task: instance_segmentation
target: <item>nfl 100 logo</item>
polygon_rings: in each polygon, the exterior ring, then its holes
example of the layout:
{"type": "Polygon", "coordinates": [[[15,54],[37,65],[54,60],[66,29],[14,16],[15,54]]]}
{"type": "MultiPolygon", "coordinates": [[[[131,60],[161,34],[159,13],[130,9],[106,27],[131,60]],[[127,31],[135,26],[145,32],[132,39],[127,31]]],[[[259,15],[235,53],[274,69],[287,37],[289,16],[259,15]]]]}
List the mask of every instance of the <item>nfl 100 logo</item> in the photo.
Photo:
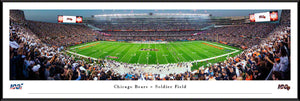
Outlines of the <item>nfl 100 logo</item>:
{"type": "Polygon", "coordinates": [[[23,83],[19,84],[11,84],[10,89],[22,89],[23,83]]]}

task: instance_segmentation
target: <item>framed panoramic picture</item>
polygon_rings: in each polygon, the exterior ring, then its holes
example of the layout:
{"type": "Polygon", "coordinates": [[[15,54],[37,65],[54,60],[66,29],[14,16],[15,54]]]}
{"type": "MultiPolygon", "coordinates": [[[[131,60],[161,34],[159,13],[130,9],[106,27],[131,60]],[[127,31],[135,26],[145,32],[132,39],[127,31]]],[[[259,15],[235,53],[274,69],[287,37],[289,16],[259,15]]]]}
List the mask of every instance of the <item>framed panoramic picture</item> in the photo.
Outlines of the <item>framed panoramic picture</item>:
{"type": "Polygon", "coordinates": [[[27,2],[23,3],[17,2],[3,2],[3,73],[3,98],[12,99],[49,98],[97,99],[108,98],[190,98],[198,99],[207,98],[243,98],[280,98],[297,99],[298,62],[297,25],[297,3],[293,2],[228,2],[224,3],[212,2],[82,2],[27,2]]]}

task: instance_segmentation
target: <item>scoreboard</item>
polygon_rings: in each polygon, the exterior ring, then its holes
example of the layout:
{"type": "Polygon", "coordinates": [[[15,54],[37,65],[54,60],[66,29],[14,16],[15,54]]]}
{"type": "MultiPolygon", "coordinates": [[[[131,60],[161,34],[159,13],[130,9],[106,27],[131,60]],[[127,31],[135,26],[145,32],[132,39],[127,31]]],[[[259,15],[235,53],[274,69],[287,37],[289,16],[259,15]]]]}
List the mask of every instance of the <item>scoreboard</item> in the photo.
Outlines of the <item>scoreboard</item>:
{"type": "Polygon", "coordinates": [[[271,11],[269,12],[265,12],[257,13],[249,14],[249,18],[250,22],[271,22],[278,21],[278,11],[271,11]]]}
{"type": "Polygon", "coordinates": [[[58,23],[82,23],[83,17],[81,16],[68,16],[58,15],[58,23]]]}

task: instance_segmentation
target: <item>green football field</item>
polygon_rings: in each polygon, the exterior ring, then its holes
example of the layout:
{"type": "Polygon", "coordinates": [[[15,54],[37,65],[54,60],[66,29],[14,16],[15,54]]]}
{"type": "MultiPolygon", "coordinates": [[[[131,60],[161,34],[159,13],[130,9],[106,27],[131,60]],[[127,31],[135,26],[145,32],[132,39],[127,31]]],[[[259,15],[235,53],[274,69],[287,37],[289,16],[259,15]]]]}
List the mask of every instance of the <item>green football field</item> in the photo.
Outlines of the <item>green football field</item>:
{"type": "Polygon", "coordinates": [[[230,56],[238,54],[242,51],[237,48],[217,43],[208,42],[204,41],[187,41],[169,42],[166,44],[147,44],[131,43],[123,42],[101,41],[93,42],[72,46],[68,48],[70,48],[70,52],[84,56],[95,58],[100,58],[105,59],[103,58],[114,60],[125,63],[153,64],[164,64],[171,63],[186,62],[197,61],[198,66],[198,63],[210,61],[213,62],[223,61],[228,55],[230,56]]]}

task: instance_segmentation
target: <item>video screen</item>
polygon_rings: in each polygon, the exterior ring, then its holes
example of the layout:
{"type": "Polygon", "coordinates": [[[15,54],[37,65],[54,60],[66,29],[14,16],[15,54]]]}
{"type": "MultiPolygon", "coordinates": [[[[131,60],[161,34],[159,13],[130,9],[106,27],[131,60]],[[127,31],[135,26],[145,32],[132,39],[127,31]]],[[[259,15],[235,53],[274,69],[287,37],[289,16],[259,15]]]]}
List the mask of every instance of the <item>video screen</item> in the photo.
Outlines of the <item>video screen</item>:
{"type": "Polygon", "coordinates": [[[192,93],[186,97],[197,98],[196,94],[202,94],[202,91],[194,91],[198,86],[199,90],[219,89],[215,91],[211,90],[206,97],[212,97],[217,93],[228,94],[224,91],[234,92],[229,97],[238,97],[233,94],[262,94],[255,97],[272,97],[282,93],[288,97],[296,97],[286,92],[296,92],[296,85],[290,82],[296,80],[294,76],[297,69],[294,57],[297,53],[296,47],[292,41],[296,41],[295,31],[291,26],[291,9],[237,9],[207,9],[203,8],[195,9],[157,9],[153,8],[149,9],[103,8],[98,5],[99,9],[27,9],[9,9],[7,28],[8,32],[4,44],[7,44],[7,66],[4,70],[9,87],[9,93],[16,92],[22,98],[41,96],[41,98],[48,97],[70,97],[75,94],[84,94],[75,98],[97,98],[102,96],[91,96],[99,94],[107,94],[108,99],[118,94],[122,97],[132,97],[136,94],[145,93],[143,97],[153,94],[171,94],[166,96],[161,95],[157,97],[178,97],[174,92],[179,92],[183,94],[187,92],[192,93]],[[257,86],[264,82],[257,91],[251,89],[251,85],[257,86]],[[47,86],[46,90],[39,90],[43,84],[52,86],[47,86]],[[80,92],[69,90],[76,86],[80,92]],[[96,85],[93,90],[87,88],[96,85]],[[224,88],[223,84],[232,85],[224,88]],[[126,92],[129,96],[121,95],[126,92]],[[56,89],[65,89],[60,92],[56,89]],[[285,88],[284,93],[279,91],[285,88]],[[142,92],[143,89],[150,92],[142,92]]]}
{"type": "Polygon", "coordinates": [[[250,20],[250,22],[267,22],[274,21],[278,21],[278,17],[279,19],[278,15],[278,11],[271,11],[269,12],[264,12],[260,13],[250,14],[250,18],[249,16],[250,20]]]}
{"type": "Polygon", "coordinates": [[[58,15],[58,23],[82,23],[82,18],[83,20],[82,16],[68,16],[58,15]]]}

